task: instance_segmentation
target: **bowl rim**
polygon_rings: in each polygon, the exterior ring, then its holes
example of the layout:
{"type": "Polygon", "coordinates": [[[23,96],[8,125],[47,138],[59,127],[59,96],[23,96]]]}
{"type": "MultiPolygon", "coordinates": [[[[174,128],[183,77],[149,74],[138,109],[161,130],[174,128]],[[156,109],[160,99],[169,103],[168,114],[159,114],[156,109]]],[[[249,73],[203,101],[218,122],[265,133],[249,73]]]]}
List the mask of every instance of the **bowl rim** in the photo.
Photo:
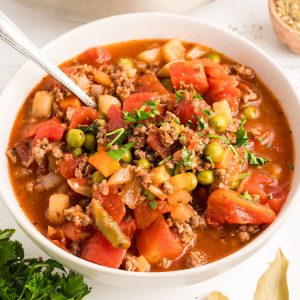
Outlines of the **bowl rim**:
{"type": "MultiPolygon", "coordinates": [[[[273,235],[283,223],[296,203],[295,198],[291,201],[284,203],[285,210],[280,212],[275,221],[262,232],[253,240],[238,250],[222,258],[208,264],[189,269],[160,272],[133,272],[102,266],[80,258],[56,246],[34,227],[23,211],[20,215],[15,211],[12,203],[1,185],[0,190],[0,194],[13,217],[22,229],[40,249],[48,254],[52,252],[57,254],[60,258],[69,263],[97,272],[134,278],[157,278],[161,279],[168,278],[175,278],[192,274],[204,273],[214,269],[222,271],[217,273],[223,273],[239,264],[259,250],[273,235]]],[[[266,60],[278,71],[286,82],[295,98],[299,103],[299,99],[294,87],[290,83],[279,65],[264,51],[247,39],[228,30],[202,21],[194,17],[187,16],[169,13],[153,12],[140,12],[136,13],[122,14],[100,19],[78,26],[73,29],[66,32],[54,39],[41,48],[42,52],[47,50],[47,48],[61,41],[70,34],[75,32],[80,29],[87,28],[93,24],[111,21],[122,18],[131,18],[144,16],[151,17],[173,18],[179,21],[184,20],[198,23],[219,31],[226,36],[229,35],[233,37],[260,54],[266,60]]],[[[16,74],[20,72],[30,61],[26,60],[9,80],[3,90],[0,96],[0,112],[5,102],[2,98],[9,86],[15,79],[16,74]]],[[[292,180],[292,189],[295,184],[295,173],[292,180]]],[[[19,204],[16,195],[14,200],[19,204]]],[[[295,151],[295,142],[293,145],[295,151]]],[[[295,189],[295,194],[298,188],[295,189]]],[[[293,135],[293,141],[295,140],[293,135]]]]}

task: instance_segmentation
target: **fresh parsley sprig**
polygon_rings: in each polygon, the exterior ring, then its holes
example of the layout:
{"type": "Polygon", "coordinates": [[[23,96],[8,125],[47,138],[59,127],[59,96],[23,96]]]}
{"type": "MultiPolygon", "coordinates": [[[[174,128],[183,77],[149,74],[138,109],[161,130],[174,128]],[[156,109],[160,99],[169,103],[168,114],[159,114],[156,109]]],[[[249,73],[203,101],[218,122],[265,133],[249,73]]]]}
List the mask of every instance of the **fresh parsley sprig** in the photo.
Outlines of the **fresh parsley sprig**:
{"type": "Polygon", "coordinates": [[[116,134],[116,136],[111,142],[107,144],[107,147],[110,148],[113,144],[117,142],[125,132],[125,129],[124,128],[120,128],[118,129],[117,129],[113,131],[106,134],[106,136],[110,136],[116,134]]]}
{"type": "Polygon", "coordinates": [[[265,164],[269,161],[268,160],[262,157],[255,156],[255,155],[248,150],[246,148],[245,152],[245,156],[248,160],[251,165],[258,166],[265,164]]]}
{"type": "Polygon", "coordinates": [[[99,125],[100,127],[99,121],[95,120],[97,121],[95,121],[90,125],[82,125],[78,127],[81,130],[86,134],[91,133],[95,135],[96,137],[99,131],[99,125]]]}
{"type": "Polygon", "coordinates": [[[133,113],[131,112],[129,112],[123,111],[124,120],[129,123],[133,123],[140,122],[146,120],[150,119],[148,118],[153,118],[160,113],[159,112],[157,109],[157,107],[160,103],[160,101],[158,99],[157,101],[149,100],[148,102],[144,102],[141,108],[137,110],[136,108],[133,113]],[[147,108],[151,109],[149,110],[151,111],[146,111],[147,108]]]}
{"type": "Polygon", "coordinates": [[[130,142],[122,146],[118,149],[113,149],[107,152],[108,155],[115,160],[119,161],[126,152],[132,148],[134,144],[134,142],[130,142]]]}
{"type": "Polygon", "coordinates": [[[246,124],[246,119],[244,116],[243,119],[242,119],[239,127],[235,133],[236,137],[236,144],[234,144],[238,147],[244,146],[248,146],[248,136],[247,132],[244,127],[245,122],[246,124]]]}
{"type": "Polygon", "coordinates": [[[10,229],[0,230],[0,299],[7,300],[35,299],[52,300],[78,300],[82,299],[92,290],[84,283],[83,276],[71,271],[67,272],[61,264],[51,259],[46,260],[31,258],[33,259],[24,259],[24,250],[20,242],[10,239],[16,230],[10,229]]]}

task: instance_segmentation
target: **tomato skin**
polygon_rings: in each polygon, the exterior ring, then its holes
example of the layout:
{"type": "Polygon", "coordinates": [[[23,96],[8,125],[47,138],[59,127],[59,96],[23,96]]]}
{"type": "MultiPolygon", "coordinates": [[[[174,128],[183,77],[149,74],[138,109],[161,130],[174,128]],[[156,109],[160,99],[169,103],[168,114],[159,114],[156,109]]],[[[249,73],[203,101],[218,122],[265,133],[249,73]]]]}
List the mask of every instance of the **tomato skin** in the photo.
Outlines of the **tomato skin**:
{"type": "Polygon", "coordinates": [[[158,218],[146,228],[136,232],[136,239],[137,245],[139,252],[139,254],[144,256],[150,263],[155,263],[159,262],[162,258],[166,258],[170,260],[174,260],[180,256],[184,249],[184,248],[177,234],[170,229],[167,224],[163,216],[158,218]]]}
{"type": "Polygon", "coordinates": [[[154,209],[150,207],[149,202],[151,201],[144,201],[134,209],[134,215],[136,222],[137,229],[143,229],[147,227],[148,226],[160,216],[165,213],[169,212],[172,210],[172,206],[165,200],[155,200],[158,206],[154,209]]]}
{"type": "Polygon", "coordinates": [[[90,238],[85,241],[82,245],[80,256],[82,258],[100,265],[112,268],[119,268],[121,264],[126,253],[125,249],[118,248],[114,248],[101,232],[97,231],[90,238]]]}
{"type": "Polygon", "coordinates": [[[77,128],[78,125],[89,125],[96,119],[97,119],[98,114],[96,110],[90,107],[86,107],[84,106],[76,109],[75,110],[71,118],[70,126],[68,127],[73,128],[77,128]]]}
{"type": "Polygon", "coordinates": [[[154,131],[150,133],[147,139],[147,144],[156,152],[163,158],[165,158],[171,154],[171,149],[170,147],[168,148],[164,146],[161,140],[161,138],[158,132],[159,131],[154,131]]]}
{"type": "Polygon", "coordinates": [[[81,158],[76,158],[74,159],[70,157],[65,157],[65,159],[60,162],[59,169],[60,173],[64,178],[68,179],[75,178],[75,170],[81,160],[81,158]]]}
{"type": "Polygon", "coordinates": [[[176,90],[180,89],[183,82],[187,86],[192,85],[193,87],[198,93],[203,94],[207,91],[209,86],[207,80],[203,65],[200,60],[195,60],[197,61],[176,62],[170,65],[170,75],[172,84],[176,90]]]}
{"type": "Polygon", "coordinates": [[[130,216],[126,216],[120,223],[119,225],[122,231],[131,239],[132,239],[136,231],[136,222],[134,218],[130,216]]]}
{"type": "Polygon", "coordinates": [[[240,197],[240,196],[237,192],[230,190],[223,190],[219,189],[212,192],[208,198],[206,213],[206,219],[209,224],[215,226],[221,225],[225,223],[234,224],[267,224],[271,223],[275,220],[276,216],[273,210],[268,207],[261,204],[252,203],[240,197]]]}
{"type": "MultiPolygon", "coordinates": [[[[129,112],[134,112],[135,109],[139,110],[145,102],[147,102],[153,98],[153,93],[147,92],[141,92],[143,93],[138,93],[132,94],[126,99],[124,100],[123,105],[123,110],[129,112]]],[[[151,110],[147,107],[145,111],[149,111],[151,110]]]]}
{"type": "Polygon", "coordinates": [[[93,198],[99,200],[101,204],[108,214],[110,214],[113,219],[118,223],[120,223],[124,217],[126,213],[126,210],[125,205],[122,201],[119,195],[117,186],[109,186],[109,191],[108,195],[104,195],[98,190],[96,190],[93,194],[93,198]]]}
{"type": "Polygon", "coordinates": [[[108,50],[100,46],[96,46],[98,47],[91,48],[79,55],[78,60],[81,64],[101,64],[110,60],[111,59],[111,55],[108,50]]]}
{"type": "Polygon", "coordinates": [[[161,83],[157,78],[158,77],[148,74],[146,75],[144,75],[138,80],[136,90],[137,93],[157,93],[161,95],[168,95],[169,93],[168,91],[161,83]]]}
{"type": "Polygon", "coordinates": [[[117,129],[121,128],[125,126],[125,123],[122,117],[122,112],[121,107],[116,105],[112,105],[109,110],[107,114],[108,122],[108,131],[113,131],[117,129]]]}
{"type": "Polygon", "coordinates": [[[83,227],[76,226],[74,222],[67,222],[60,227],[61,232],[62,230],[63,235],[70,239],[70,240],[75,241],[83,240],[89,236],[91,234],[85,229],[87,228],[83,227]]]}

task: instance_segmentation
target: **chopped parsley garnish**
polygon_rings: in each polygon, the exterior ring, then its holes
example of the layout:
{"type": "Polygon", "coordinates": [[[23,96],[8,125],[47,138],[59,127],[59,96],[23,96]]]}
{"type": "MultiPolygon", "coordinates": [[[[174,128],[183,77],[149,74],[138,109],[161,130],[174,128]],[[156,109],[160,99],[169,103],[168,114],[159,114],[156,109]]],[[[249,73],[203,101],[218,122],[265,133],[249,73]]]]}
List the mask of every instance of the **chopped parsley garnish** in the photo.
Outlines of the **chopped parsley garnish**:
{"type": "Polygon", "coordinates": [[[116,142],[120,139],[123,134],[124,134],[125,130],[124,128],[121,128],[117,129],[113,131],[106,134],[106,136],[110,136],[116,134],[116,137],[108,144],[107,145],[108,149],[109,148],[116,142]]]}
{"type": "Polygon", "coordinates": [[[236,137],[236,144],[235,144],[237,147],[246,146],[248,145],[248,136],[247,132],[244,127],[245,122],[246,124],[246,119],[244,116],[243,119],[242,119],[239,127],[235,133],[236,137]]]}
{"type": "Polygon", "coordinates": [[[99,126],[100,126],[99,122],[97,120],[95,121],[90,125],[82,125],[77,127],[84,132],[86,134],[91,133],[95,135],[96,137],[97,135],[99,130],[99,126]]]}
{"type": "Polygon", "coordinates": [[[239,157],[238,153],[235,147],[231,144],[227,147],[235,154],[233,155],[237,155],[235,156],[239,157]]]}
{"type": "Polygon", "coordinates": [[[90,288],[84,283],[83,276],[71,271],[67,272],[61,264],[52,259],[48,259],[44,261],[40,258],[34,258],[24,259],[24,250],[21,243],[10,238],[16,230],[10,229],[0,230],[0,299],[43,299],[48,300],[53,299],[57,300],[59,299],[64,300],[69,299],[78,300],[83,299],[86,295],[90,293],[90,288]]]}
{"type": "Polygon", "coordinates": [[[175,94],[176,99],[176,103],[180,102],[183,98],[183,92],[185,91],[181,90],[177,90],[175,94]]]}
{"type": "Polygon", "coordinates": [[[186,149],[186,147],[184,147],[182,148],[181,159],[182,159],[181,164],[186,168],[184,169],[189,170],[196,166],[196,158],[194,152],[191,151],[186,149]]]}
{"type": "Polygon", "coordinates": [[[245,150],[245,155],[251,165],[258,166],[260,166],[265,164],[269,161],[267,159],[260,157],[255,156],[254,154],[247,150],[245,150]]]}
{"type": "Polygon", "coordinates": [[[205,127],[205,122],[203,117],[201,117],[198,119],[198,123],[199,125],[201,130],[203,130],[205,127]]]}
{"type": "Polygon", "coordinates": [[[179,173],[181,164],[180,163],[176,164],[176,166],[174,168],[173,172],[173,176],[180,174],[179,173]]]}
{"type": "Polygon", "coordinates": [[[226,144],[230,144],[230,140],[229,142],[228,138],[225,137],[220,135],[212,134],[207,134],[206,137],[213,139],[219,139],[223,140],[226,144]]]}
{"type": "Polygon", "coordinates": [[[115,160],[119,161],[122,157],[127,151],[128,150],[132,148],[134,144],[134,142],[131,142],[124,145],[118,149],[113,149],[107,152],[108,155],[115,160]]]}
{"type": "Polygon", "coordinates": [[[242,194],[241,193],[241,197],[249,201],[253,201],[253,198],[252,197],[247,190],[242,194]]]}
{"type": "Polygon", "coordinates": [[[158,166],[160,166],[164,164],[172,159],[172,156],[170,155],[163,160],[158,163],[158,166]]]}
{"type": "Polygon", "coordinates": [[[144,102],[141,108],[137,110],[136,108],[133,113],[131,112],[129,112],[123,111],[124,120],[127,122],[132,123],[140,122],[146,120],[150,119],[148,118],[154,118],[157,114],[158,116],[159,112],[157,109],[157,107],[160,103],[160,101],[158,99],[157,101],[149,100],[148,102],[144,102]],[[146,111],[147,108],[151,109],[150,110],[150,112],[146,111]]]}
{"type": "Polygon", "coordinates": [[[153,200],[149,202],[149,207],[150,205],[151,209],[156,209],[158,205],[157,202],[158,201],[153,200]]]}
{"type": "Polygon", "coordinates": [[[261,144],[263,142],[264,138],[262,137],[258,137],[257,139],[261,144]]]}
{"type": "Polygon", "coordinates": [[[288,168],[293,171],[294,170],[295,170],[294,164],[293,164],[289,162],[288,163],[288,168]]]}
{"type": "Polygon", "coordinates": [[[214,114],[210,111],[205,109],[202,109],[203,112],[205,116],[210,117],[214,114]]]}
{"type": "Polygon", "coordinates": [[[192,97],[195,99],[202,100],[203,99],[202,95],[198,94],[196,94],[192,97]]]}

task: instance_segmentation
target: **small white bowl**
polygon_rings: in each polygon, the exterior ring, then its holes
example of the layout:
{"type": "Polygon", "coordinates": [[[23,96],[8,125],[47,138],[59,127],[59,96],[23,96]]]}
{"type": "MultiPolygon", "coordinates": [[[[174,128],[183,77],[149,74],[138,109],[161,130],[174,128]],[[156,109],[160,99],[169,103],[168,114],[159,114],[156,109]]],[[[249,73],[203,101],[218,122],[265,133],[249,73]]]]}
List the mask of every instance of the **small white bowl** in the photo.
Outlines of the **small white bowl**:
{"type": "MultiPolygon", "coordinates": [[[[288,117],[293,134],[295,153],[300,153],[300,128],[298,124],[300,108],[296,93],[280,68],[269,56],[253,44],[237,35],[204,23],[199,20],[187,17],[160,13],[140,13],[136,14],[121,15],[100,20],[79,27],[63,35],[44,47],[43,52],[58,64],[93,46],[135,39],[168,38],[177,37],[183,40],[202,43],[218,50],[238,62],[252,67],[263,81],[280,101],[284,111],[288,117]]],[[[30,62],[26,62],[13,77],[1,95],[0,119],[1,141],[0,150],[0,172],[1,192],[4,200],[11,213],[21,227],[36,244],[50,256],[70,268],[100,282],[111,285],[130,288],[160,288],[177,287],[195,283],[206,280],[235,266],[253,254],[271,238],[288,215],[300,195],[298,186],[300,165],[297,157],[295,164],[295,172],[291,191],[287,200],[275,222],[244,248],[224,258],[212,263],[192,269],[177,271],[157,273],[138,273],[112,269],[91,263],[69,254],[53,244],[37,231],[25,216],[16,199],[8,175],[8,164],[5,152],[15,117],[24,100],[31,90],[41,79],[45,75],[42,70],[30,62]]]]}

